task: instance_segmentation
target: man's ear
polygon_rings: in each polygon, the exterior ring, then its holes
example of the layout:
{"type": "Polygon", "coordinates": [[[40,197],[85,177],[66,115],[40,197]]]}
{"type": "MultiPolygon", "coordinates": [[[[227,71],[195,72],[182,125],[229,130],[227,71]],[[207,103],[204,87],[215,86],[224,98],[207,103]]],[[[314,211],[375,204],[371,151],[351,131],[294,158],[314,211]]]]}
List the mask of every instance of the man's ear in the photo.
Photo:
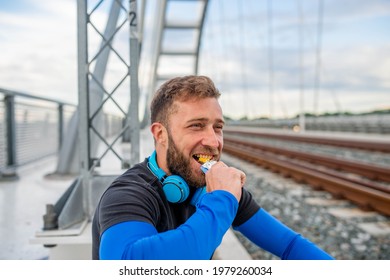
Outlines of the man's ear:
{"type": "Polygon", "coordinates": [[[152,134],[154,138],[156,143],[163,145],[166,145],[168,137],[168,134],[166,129],[161,123],[155,122],[157,123],[153,123],[150,128],[152,134]]]}

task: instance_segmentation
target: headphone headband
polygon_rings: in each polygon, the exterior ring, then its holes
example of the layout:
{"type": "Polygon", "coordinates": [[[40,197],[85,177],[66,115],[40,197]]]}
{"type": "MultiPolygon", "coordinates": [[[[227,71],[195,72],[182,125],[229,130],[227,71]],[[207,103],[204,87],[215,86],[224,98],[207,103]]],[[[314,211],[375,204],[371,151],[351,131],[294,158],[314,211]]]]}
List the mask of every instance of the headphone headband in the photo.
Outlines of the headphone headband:
{"type": "Polygon", "coordinates": [[[156,151],[153,151],[153,152],[149,158],[148,161],[148,166],[151,170],[154,175],[162,182],[163,182],[165,177],[166,177],[166,173],[160,168],[158,166],[156,158],[156,151]]]}

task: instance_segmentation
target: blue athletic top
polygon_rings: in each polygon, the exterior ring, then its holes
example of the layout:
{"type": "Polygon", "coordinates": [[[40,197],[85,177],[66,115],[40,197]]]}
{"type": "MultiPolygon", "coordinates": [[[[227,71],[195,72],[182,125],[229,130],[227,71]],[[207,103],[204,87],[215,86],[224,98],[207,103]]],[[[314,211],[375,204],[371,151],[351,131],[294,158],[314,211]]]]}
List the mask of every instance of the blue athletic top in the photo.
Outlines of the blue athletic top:
{"type": "Polygon", "coordinates": [[[210,259],[230,226],[242,233],[260,247],[283,259],[332,259],[332,257],[321,249],[271,216],[253,200],[251,194],[244,189],[239,204],[231,193],[221,190],[204,194],[194,207],[189,203],[191,196],[187,201],[177,204],[168,203],[161,188],[161,184],[146,166],[146,160],[127,171],[115,181],[104,193],[98,205],[93,221],[93,259],[137,259],[141,260],[160,259],[210,259]]]}

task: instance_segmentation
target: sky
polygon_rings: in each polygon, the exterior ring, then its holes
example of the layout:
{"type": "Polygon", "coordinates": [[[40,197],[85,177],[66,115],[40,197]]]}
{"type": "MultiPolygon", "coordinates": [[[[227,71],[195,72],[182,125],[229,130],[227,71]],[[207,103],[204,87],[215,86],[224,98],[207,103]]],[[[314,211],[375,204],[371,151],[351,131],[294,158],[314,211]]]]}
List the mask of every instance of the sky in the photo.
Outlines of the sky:
{"type": "MultiPolygon", "coordinates": [[[[294,1],[278,0],[210,0],[204,27],[202,40],[199,73],[210,76],[222,93],[221,101],[225,114],[236,119],[246,116],[250,118],[261,117],[282,118],[295,116],[301,111],[316,113],[348,111],[355,113],[390,108],[390,0],[322,0],[322,18],[318,14],[320,0],[298,0],[294,1]]],[[[37,0],[0,0],[0,87],[77,104],[77,19],[76,0],[41,1],[37,0]]],[[[107,17],[103,8],[96,16],[97,25],[103,28],[107,17]]],[[[152,15],[147,15],[145,32],[152,32],[152,15]]],[[[112,66],[106,79],[115,74],[116,66],[112,66]]],[[[189,15],[194,11],[178,11],[182,16],[189,15]]],[[[157,0],[148,0],[150,6],[157,0]]]]}

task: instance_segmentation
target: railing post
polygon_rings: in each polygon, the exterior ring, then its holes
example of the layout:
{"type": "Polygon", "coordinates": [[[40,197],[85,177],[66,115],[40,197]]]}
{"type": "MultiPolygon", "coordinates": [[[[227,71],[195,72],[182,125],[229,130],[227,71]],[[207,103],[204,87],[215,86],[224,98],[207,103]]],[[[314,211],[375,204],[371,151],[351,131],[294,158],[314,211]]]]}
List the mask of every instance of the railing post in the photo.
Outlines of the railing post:
{"type": "Polygon", "coordinates": [[[7,165],[6,163],[7,168],[6,173],[2,173],[2,177],[13,178],[18,178],[15,171],[16,159],[16,132],[15,109],[15,97],[10,95],[6,95],[4,100],[5,104],[6,116],[6,122],[7,144],[7,165]]]}
{"type": "Polygon", "coordinates": [[[59,102],[58,109],[58,150],[60,151],[62,144],[63,138],[64,120],[64,105],[60,103],[59,102]]]}

